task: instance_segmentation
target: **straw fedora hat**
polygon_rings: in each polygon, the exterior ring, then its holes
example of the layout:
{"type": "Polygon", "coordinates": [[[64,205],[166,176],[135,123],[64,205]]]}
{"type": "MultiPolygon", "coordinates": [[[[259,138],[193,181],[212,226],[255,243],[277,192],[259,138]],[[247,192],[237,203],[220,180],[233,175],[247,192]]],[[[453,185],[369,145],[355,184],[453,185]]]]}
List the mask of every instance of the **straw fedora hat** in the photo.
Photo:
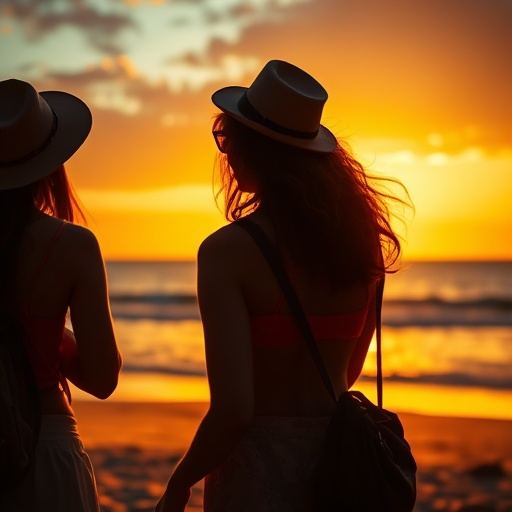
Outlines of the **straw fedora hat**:
{"type": "Polygon", "coordinates": [[[283,143],[318,152],[333,152],[337,143],[335,136],[326,128],[320,124],[323,107],[328,97],[327,92],[319,82],[303,70],[285,61],[271,60],[265,65],[249,88],[237,86],[224,87],[212,95],[212,102],[222,111],[254,130],[283,143]]]}
{"type": "Polygon", "coordinates": [[[38,180],[50,174],[73,155],[86,139],[91,129],[92,117],[88,108],[81,100],[70,94],[58,91],[49,91],[38,93],[29,83],[14,79],[0,81],[0,190],[22,187],[38,180]]]}

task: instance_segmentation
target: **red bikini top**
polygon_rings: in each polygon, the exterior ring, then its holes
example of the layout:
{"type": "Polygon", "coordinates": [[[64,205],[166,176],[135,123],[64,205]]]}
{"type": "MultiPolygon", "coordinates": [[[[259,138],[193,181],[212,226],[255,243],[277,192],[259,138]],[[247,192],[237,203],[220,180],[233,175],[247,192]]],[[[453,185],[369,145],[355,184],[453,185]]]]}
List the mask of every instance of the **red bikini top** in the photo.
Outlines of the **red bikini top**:
{"type": "MultiPolygon", "coordinates": [[[[292,315],[278,313],[283,299],[284,294],[278,304],[275,313],[270,315],[255,315],[250,318],[252,338],[253,345],[260,347],[281,347],[294,346],[306,343],[303,335],[297,326],[292,315]]],[[[365,325],[370,305],[371,294],[369,292],[366,306],[362,309],[356,311],[334,315],[316,315],[308,316],[308,320],[316,339],[324,341],[340,342],[357,339],[361,336],[365,325]]],[[[358,342],[351,356],[347,374],[348,384],[350,388],[359,376],[362,367],[368,351],[370,340],[366,342],[358,342]]]]}
{"type": "MultiPolygon", "coordinates": [[[[305,343],[303,335],[297,326],[293,316],[280,314],[252,316],[251,318],[252,343],[257,346],[291,346],[305,343]]],[[[360,310],[337,315],[324,315],[308,316],[309,322],[316,339],[324,341],[333,341],[350,340],[359,338],[363,330],[368,312],[368,306],[360,310]]]]}

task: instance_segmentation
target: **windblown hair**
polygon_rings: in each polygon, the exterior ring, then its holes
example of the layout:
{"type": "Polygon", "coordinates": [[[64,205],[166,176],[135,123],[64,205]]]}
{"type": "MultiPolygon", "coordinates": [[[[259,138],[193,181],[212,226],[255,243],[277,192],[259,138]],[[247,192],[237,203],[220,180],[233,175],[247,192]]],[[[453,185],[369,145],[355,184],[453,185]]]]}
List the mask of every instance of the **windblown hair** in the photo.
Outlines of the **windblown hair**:
{"type": "Polygon", "coordinates": [[[85,223],[85,218],[72,187],[67,178],[64,166],[62,165],[54,172],[38,181],[20,188],[5,190],[0,190],[0,299],[1,315],[5,314],[13,297],[13,281],[16,271],[19,251],[23,234],[26,226],[34,216],[34,208],[55,217],[71,222],[85,223]]]}
{"type": "Polygon", "coordinates": [[[226,154],[219,157],[220,177],[220,189],[216,197],[224,195],[224,212],[227,220],[233,221],[261,208],[271,218],[280,247],[303,268],[327,285],[339,290],[359,283],[370,284],[392,270],[401,253],[400,241],[390,224],[389,200],[406,206],[407,202],[377,187],[378,182],[398,183],[408,197],[407,192],[399,182],[385,178],[369,176],[361,164],[339,143],[333,153],[317,153],[283,144],[252,130],[226,114],[222,113],[215,118],[214,129],[223,132],[226,154]],[[236,176],[248,176],[256,185],[254,193],[244,193],[240,189],[236,176]]]}

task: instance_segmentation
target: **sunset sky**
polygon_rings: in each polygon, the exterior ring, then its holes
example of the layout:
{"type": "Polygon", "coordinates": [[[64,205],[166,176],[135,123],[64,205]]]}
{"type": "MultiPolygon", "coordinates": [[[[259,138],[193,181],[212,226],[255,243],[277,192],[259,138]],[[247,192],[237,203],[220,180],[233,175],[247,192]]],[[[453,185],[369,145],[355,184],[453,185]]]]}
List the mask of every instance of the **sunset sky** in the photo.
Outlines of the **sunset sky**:
{"type": "Polygon", "coordinates": [[[91,136],[66,167],[90,217],[89,226],[99,236],[106,259],[193,259],[202,239],[225,222],[212,197],[212,172],[216,149],[211,134],[211,118],[216,111],[209,98],[216,89],[226,85],[248,85],[268,59],[285,59],[309,71],[330,92],[322,121],[338,136],[346,139],[362,162],[374,173],[397,177],[408,187],[416,212],[407,216],[405,259],[512,259],[512,0],[30,0],[0,1],[0,80],[13,77],[32,82],[38,90],[66,90],[81,97],[92,109],[94,120],[91,136]]]}

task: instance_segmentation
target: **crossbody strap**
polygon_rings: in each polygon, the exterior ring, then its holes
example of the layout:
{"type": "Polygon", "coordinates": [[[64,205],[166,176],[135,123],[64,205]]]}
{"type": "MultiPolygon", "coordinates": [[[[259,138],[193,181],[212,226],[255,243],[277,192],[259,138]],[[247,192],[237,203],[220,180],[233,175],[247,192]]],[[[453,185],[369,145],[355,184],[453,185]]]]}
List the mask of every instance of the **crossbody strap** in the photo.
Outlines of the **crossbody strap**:
{"type": "Polygon", "coordinates": [[[375,308],[376,330],[376,340],[377,350],[376,354],[377,366],[377,401],[379,409],[383,407],[383,387],[382,364],[382,346],[381,323],[381,313],[382,307],[385,278],[383,277],[377,282],[375,296],[375,308]]]}
{"type": "MultiPolygon", "coordinates": [[[[284,267],[273,245],[265,233],[257,224],[246,218],[242,218],[235,222],[250,234],[257,244],[266,258],[287,299],[289,306],[298,326],[301,331],[324,384],[333,401],[337,403],[337,397],[320,352],[314,335],[300,301],[284,267]]],[[[382,377],[381,338],[380,333],[381,323],[380,316],[384,283],[383,279],[378,285],[376,293],[376,319],[377,341],[377,381],[378,405],[382,408],[382,377]]]]}

